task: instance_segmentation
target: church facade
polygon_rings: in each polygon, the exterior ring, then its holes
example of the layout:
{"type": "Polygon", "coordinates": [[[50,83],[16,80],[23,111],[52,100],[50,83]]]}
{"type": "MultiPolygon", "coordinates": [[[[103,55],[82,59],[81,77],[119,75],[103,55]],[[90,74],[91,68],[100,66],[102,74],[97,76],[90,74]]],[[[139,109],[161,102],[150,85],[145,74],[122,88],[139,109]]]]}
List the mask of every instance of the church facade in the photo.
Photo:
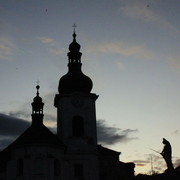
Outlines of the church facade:
{"type": "Polygon", "coordinates": [[[58,91],[59,93],[55,95],[54,105],[57,109],[57,134],[53,134],[43,123],[43,108],[44,104],[41,97],[39,95],[39,86],[37,86],[37,92],[36,96],[33,100],[32,107],[32,125],[12,143],[0,153],[0,180],[113,180],[130,179],[134,177],[134,169],[135,165],[132,163],[124,163],[119,160],[120,152],[109,149],[98,144],[97,140],[96,117],[96,110],[95,103],[98,97],[97,95],[91,92],[93,85],[92,80],[82,72],[81,67],[82,66],[81,59],[80,45],[76,41],[76,35],[74,31],[72,43],[69,45],[68,62],[68,72],[60,78],[59,82],[58,91]]]}

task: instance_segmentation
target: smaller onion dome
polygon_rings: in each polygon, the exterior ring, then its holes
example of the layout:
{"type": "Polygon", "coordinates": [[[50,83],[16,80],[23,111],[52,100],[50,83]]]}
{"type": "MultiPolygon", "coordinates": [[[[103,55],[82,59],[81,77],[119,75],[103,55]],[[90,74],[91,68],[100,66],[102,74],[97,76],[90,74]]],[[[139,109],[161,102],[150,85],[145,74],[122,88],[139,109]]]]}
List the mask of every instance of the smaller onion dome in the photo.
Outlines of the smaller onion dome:
{"type": "Polygon", "coordinates": [[[43,114],[43,110],[44,102],[43,104],[42,99],[39,95],[39,91],[40,87],[39,85],[36,86],[37,92],[36,94],[38,95],[35,97],[34,97],[32,105],[32,114],[43,114]]]}
{"type": "Polygon", "coordinates": [[[67,55],[68,57],[69,63],[80,62],[81,62],[81,57],[82,53],[80,51],[80,47],[81,47],[76,41],[76,35],[74,31],[73,36],[73,42],[69,45],[69,49],[70,53],[69,51],[67,55]]]}
{"type": "Polygon", "coordinates": [[[72,52],[79,52],[81,47],[76,41],[76,35],[74,31],[73,36],[73,41],[69,46],[69,51],[72,52]]]}

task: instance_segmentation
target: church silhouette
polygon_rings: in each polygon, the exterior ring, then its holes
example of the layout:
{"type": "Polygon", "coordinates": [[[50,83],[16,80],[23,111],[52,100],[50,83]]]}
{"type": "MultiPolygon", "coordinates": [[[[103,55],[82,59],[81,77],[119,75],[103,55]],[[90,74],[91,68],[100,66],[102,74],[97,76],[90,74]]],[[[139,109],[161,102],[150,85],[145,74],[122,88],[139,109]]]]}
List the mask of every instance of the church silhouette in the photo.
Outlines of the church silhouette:
{"type": "Polygon", "coordinates": [[[81,59],[80,45],[76,41],[76,34],[74,30],[72,43],[69,45],[68,60],[68,72],[60,78],[58,89],[59,93],[55,95],[54,105],[57,109],[57,134],[53,134],[43,123],[43,108],[44,104],[42,99],[39,94],[40,85],[36,86],[37,92],[32,103],[32,123],[29,128],[24,131],[17,139],[6,148],[0,152],[0,180],[113,180],[130,179],[134,177],[134,163],[125,163],[119,160],[120,152],[115,151],[99,145],[97,141],[96,118],[96,112],[95,103],[98,97],[97,95],[91,92],[93,85],[92,80],[82,72],[81,67],[82,66],[81,59]]]}

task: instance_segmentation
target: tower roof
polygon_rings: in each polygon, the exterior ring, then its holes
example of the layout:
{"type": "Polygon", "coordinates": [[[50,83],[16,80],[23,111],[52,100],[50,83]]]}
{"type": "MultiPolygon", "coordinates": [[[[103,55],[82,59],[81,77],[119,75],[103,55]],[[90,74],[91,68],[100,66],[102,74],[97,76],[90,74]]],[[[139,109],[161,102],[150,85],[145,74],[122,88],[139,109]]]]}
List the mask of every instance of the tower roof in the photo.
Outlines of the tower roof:
{"type": "Polygon", "coordinates": [[[81,57],[82,53],[80,51],[80,46],[76,41],[76,34],[74,30],[73,37],[73,41],[69,46],[69,51],[71,51],[67,54],[69,62],[68,65],[68,69],[69,67],[68,73],[60,78],[58,90],[59,90],[59,93],[65,94],[69,94],[75,92],[91,93],[90,92],[91,90],[93,85],[92,81],[88,76],[84,75],[81,69],[82,64],[81,63],[81,57]]]}

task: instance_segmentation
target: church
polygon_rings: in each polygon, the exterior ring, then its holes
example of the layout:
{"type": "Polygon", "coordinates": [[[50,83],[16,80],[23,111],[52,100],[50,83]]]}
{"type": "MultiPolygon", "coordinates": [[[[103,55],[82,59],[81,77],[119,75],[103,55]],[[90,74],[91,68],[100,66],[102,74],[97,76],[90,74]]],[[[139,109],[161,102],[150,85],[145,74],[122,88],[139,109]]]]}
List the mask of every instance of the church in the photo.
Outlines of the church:
{"type": "Polygon", "coordinates": [[[115,151],[98,144],[97,138],[96,117],[96,109],[95,105],[98,95],[91,93],[93,83],[91,79],[82,72],[81,67],[82,66],[81,59],[80,45],[76,41],[76,34],[74,30],[73,37],[73,42],[69,45],[68,60],[68,72],[60,78],[58,88],[58,94],[55,95],[54,101],[54,105],[57,110],[57,134],[53,134],[43,123],[43,108],[44,104],[39,92],[40,85],[36,86],[37,92],[32,103],[32,123],[16,140],[3,150],[0,153],[0,180],[117,180],[130,179],[134,177],[134,163],[125,163],[119,160],[120,152],[115,151]]]}

